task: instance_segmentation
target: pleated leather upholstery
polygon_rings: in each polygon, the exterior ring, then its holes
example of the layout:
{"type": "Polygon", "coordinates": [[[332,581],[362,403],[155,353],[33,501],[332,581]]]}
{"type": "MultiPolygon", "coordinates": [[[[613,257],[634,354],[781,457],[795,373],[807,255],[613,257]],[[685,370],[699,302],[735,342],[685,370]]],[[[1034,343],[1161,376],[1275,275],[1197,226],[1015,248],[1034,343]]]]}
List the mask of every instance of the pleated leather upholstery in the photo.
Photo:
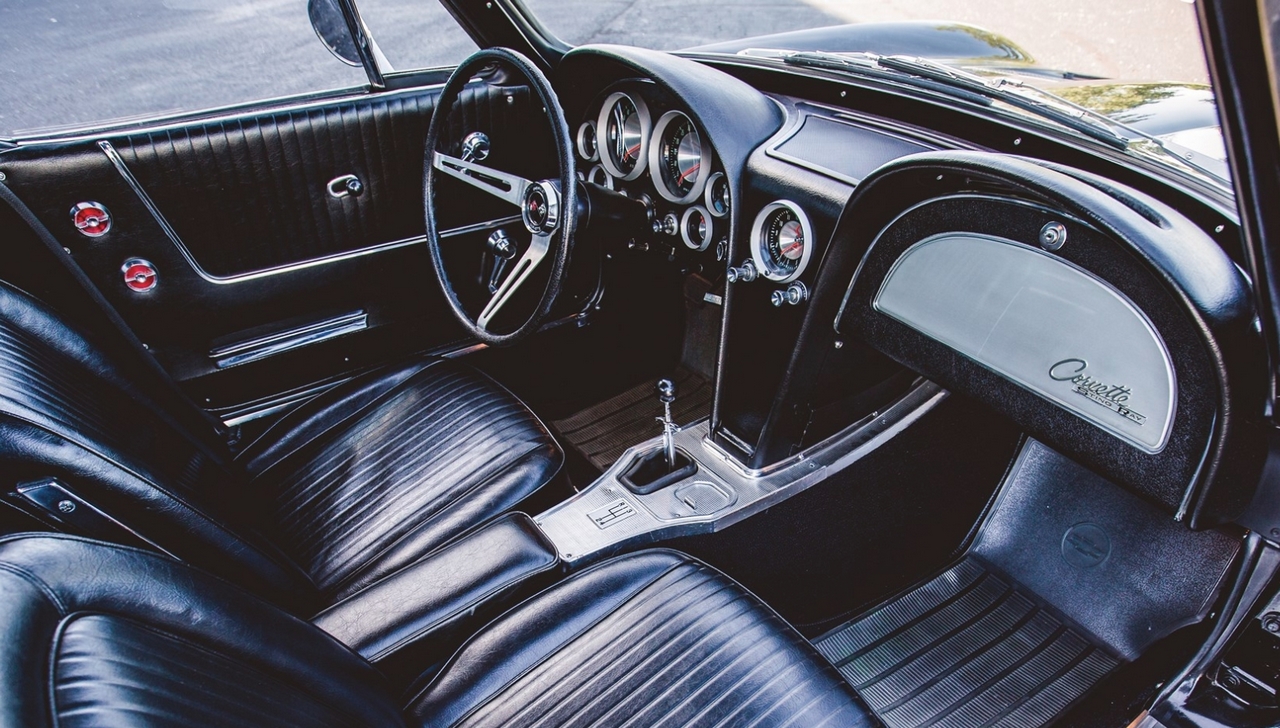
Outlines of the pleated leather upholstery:
{"type": "Polygon", "coordinates": [[[504,512],[552,478],[562,457],[549,432],[518,399],[481,374],[459,363],[426,359],[377,370],[326,393],[286,417],[236,460],[210,427],[199,431],[194,404],[184,413],[160,406],[87,340],[41,304],[0,283],[0,464],[5,467],[7,487],[51,477],[166,551],[253,590],[297,612],[311,614],[374,579],[425,554],[465,530],[504,512]]]}
{"type": "Polygon", "coordinates": [[[114,140],[119,153],[200,263],[213,275],[234,275],[421,235],[422,207],[421,187],[423,140],[437,93],[417,91],[410,94],[390,94],[316,107],[162,130],[114,140]],[[362,196],[334,199],[324,190],[328,180],[354,173],[366,187],[362,196]]]}
{"type": "MultiPolygon", "coordinates": [[[[124,161],[206,272],[221,276],[241,274],[423,235],[422,167],[425,132],[439,92],[433,89],[356,98],[323,105],[159,130],[111,140],[124,161]],[[326,192],[329,180],[352,173],[365,185],[363,194],[336,199],[326,192]]],[[[530,116],[527,89],[478,83],[468,88],[450,119],[462,135],[479,127],[498,138],[520,139],[530,116]]]]}
{"type": "Polygon", "coordinates": [[[490,379],[448,360],[425,360],[347,386],[343,398],[323,396],[277,425],[282,441],[273,432],[244,454],[249,469],[257,474],[253,488],[271,495],[265,530],[310,575],[328,601],[342,597],[431,550],[489,516],[509,509],[552,477],[561,464],[561,455],[547,429],[525,406],[490,379]]]}
{"type": "Polygon", "coordinates": [[[26,728],[119,725],[192,726],[400,726],[404,721],[374,668],[314,626],[295,618],[222,581],[167,558],[137,550],[72,537],[43,535],[0,539],[0,725],[26,728]]]}
{"type": "Polygon", "coordinates": [[[650,551],[610,560],[551,589],[498,620],[461,649],[434,683],[409,706],[414,717],[424,725],[481,727],[626,726],[826,726],[852,728],[877,725],[847,685],[804,639],[759,601],[723,575],[674,551],[650,551]]]}
{"type": "Polygon", "coordinates": [[[455,725],[546,726],[778,726],[859,728],[875,724],[851,690],[797,633],[727,577],[674,551],[647,551],[606,561],[523,603],[484,629],[450,661],[428,690],[402,711],[389,695],[383,678],[363,660],[312,625],[296,619],[230,585],[167,558],[134,549],[65,536],[31,535],[0,539],[0,725],[25,727],[111,725],[203,726],[451,726],[455,725]]]}

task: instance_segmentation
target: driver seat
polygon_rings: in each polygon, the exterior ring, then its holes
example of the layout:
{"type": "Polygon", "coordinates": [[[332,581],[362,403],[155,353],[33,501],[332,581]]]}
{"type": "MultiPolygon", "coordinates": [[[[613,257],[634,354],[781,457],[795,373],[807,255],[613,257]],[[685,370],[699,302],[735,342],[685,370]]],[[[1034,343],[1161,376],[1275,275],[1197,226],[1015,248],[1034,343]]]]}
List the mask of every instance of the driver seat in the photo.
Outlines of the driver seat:
{"type": "Polygon", "coordinates": [[[0,486],[0,532],[29,529],[31,516],[59,531],[156,549],[224,577],[294,612],[310,615],[426,554],[464,531],[513,508],[556,475],[564,458],[549,431],[521,401],[486,376],[458,362],[427,357],[373,371],[338,386],[291,412],[237,455],[204,414],[190,401],[149,396],[147,384],[41,303],[0,282],[0,464],[9,477],[0,486]]]}

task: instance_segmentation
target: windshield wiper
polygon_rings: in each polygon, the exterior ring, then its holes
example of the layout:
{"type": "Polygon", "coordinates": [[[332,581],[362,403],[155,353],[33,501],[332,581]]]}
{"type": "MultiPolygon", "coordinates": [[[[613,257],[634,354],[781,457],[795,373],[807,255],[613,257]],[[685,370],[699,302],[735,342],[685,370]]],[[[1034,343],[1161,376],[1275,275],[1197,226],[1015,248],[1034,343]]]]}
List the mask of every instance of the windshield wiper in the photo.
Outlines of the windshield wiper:
{"type": "Polygon", "coordinates": [[[1050,120],[1120,150],[1128,149],[1130,139],[1114,130],[1122,126],[1105,117],[1032,87],[1010,83],[1004,79],[992,80],[927,59],[907,56],[885,56],[869,53],[850,53],[792,52],[781,55],[784,63],[847,72],[860,75],[886,78],[973,101],[979,98],[986,105],[999,101],[1050,120]]]}
{"type": "Polygon", "coordinates": [[[970,102],[989,106],[992,102],[991,97],[984,93],[972,93],[949,83],[940,83],[924,77],[908,77],[904,79],[899,72],[890,72],[878,63],[879,56],[868,53],[828,53],[818,51],[784,52],[780,57],[785,64],[839,71],[894,81],[905,81],[917,87],[953,96],[961,96],[970,102]]]}

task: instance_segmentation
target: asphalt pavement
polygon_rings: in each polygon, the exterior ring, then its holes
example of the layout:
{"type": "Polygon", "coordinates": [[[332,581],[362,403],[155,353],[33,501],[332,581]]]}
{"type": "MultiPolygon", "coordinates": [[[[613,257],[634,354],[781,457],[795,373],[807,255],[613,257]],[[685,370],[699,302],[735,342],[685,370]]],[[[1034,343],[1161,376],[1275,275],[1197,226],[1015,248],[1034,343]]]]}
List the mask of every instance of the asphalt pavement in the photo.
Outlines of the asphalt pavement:
{"type": "MultiPolygon", "coordinates": [[[[330,57],[308,26],[305,0],[43,0],[0,0],[0,136],[23,130],[214,107],[291,94],[360,85],[364,74],[330,57]]],[[[1126,80],[1205,82],[1207,76],[1196,27],[1194,6],[1178,0],[710,0],[524,0],[548,28],[570,42],[610,42],[668,49],[823,25],[894,20],[944,20],[970,23],[1010,38],[1045,66],[1126,80]]],[[[391,62],[398,67],[449,65],[475,48],[435,0],[359,0],[367,23],[391,62]]]]}

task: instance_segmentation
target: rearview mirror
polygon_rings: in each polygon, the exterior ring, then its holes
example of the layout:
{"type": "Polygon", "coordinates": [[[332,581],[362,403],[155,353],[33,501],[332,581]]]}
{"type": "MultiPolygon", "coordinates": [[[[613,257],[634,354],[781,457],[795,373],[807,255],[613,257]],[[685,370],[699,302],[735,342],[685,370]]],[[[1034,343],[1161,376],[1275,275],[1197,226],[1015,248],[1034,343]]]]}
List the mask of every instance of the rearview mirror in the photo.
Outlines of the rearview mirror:
{"type": "Polygon", "coordinates": [[[320,40],[333,55],[350,66],[361,66],[362,62],[345,17],[336,0],[308,0],[308,15],[312,26],[320,40]]]}

